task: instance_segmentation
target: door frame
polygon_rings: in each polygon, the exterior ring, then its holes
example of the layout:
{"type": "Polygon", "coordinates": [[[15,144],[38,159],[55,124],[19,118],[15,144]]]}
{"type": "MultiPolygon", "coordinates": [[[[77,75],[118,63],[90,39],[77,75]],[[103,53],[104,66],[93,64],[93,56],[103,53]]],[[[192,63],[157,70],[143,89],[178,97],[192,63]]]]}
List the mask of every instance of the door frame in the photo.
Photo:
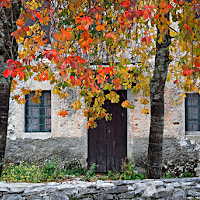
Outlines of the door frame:
{"type": "MultiPolygon", "coordinates": [[[[132,157],[132,152],[131,141],[130,124],[130,110],[128,107],[127,112],[127,158],[129,161],[132,157]]],[[[86,147],[85,158],[86,156],[85,163],[85,167],[88,168],[88,153],[89,149],[88,138],[88,129],[84,129],[83,134],[87,135],[86,136],[85,138],[86,142],[86,147]]],[[[130,89],[127,89],[127,100],[128,100],[132,103],[134,103],[134,98],[133,94],[132,94],[130,89]]],[[[86,124],[87,122],[87,117],[85,123],[86,124]]]]}

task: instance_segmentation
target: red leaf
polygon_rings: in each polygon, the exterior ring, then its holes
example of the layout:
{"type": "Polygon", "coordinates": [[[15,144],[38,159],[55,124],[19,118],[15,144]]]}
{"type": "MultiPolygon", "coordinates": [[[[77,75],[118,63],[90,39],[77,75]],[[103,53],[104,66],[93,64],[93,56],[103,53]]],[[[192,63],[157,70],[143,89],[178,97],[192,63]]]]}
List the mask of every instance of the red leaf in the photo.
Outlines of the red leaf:
{"type": "Polygon", "coordinates": [[[10,69],[11,68],[16,68],[21,65],[19,62],[11,59],[8,59],[6,62],[10,69]]]}
{"type": "Polygon", "coordinates": [[[183,71],[183,76],[188,76],[190,72],[188,69],[183,71]]]}
{"type": "Polygon", "coordinates": [[[10,69],[6,69],[3,73],[3,75],[6,79],[10,74],[11,69],[10,71],[10,69]]]}
{"type": "Polygon", "coordinates": [[[53,50],[44,50],[42,54],[44,58],[45,57],[46,57],[50,60],[52,60],[54,58],[57,63],[56,59],[58,56],[58,52],[52,49],[53,50]]]}
{"type": "Polygon", "coordinates": [[[142,40],[142,42],[146,42],[146,37],[143,37],[142,40]]]}
{"type": "Polygon", "coordinates": [[[118,78],[114,80],[113,83],[116,84],[120,81],[119,78],[118,78]]]}
{"type": "Polygon", "coordinates": [[[125,7],[126,8],[130,5],[130,1],[129,0],[125,0],[125,1],[121,3],[121,7],[125,7]]]}
{"type": "Polygon", "coordinates": [[[194,63],[195,67],[200,67],[200,64],[198,60],[196,59],[194,63]]]}
{"type": "Polygon", "coordinates": [[[15,76],[15,72],[11,70],[10,73],[11,77],[14,78],[15,76]]]}
{"type": "Polygon", "coordinates": [[[23,27],[24,32],[25,31],[29,31],[29,27],[28,26],[24,26],[26,27],[23,27]]]}
{"type": "Polygon", "coordinates": [[[171,4],[166,6],[169,7],[167,8],[172,9],[173,8],[171,4]]]}
{"type": "Polygon", "coordinates": [[[135,14],[137,17],[138,18],[142,17],[144,13],[143,12],[142,10],[138,10],[134,12],[136,13],[135,14]]]}
{"type": "Polygon", "coordinates": [[[131,20],[133,19],[133,13],[129,12],[130,11],[125,11],[125,15],[126,19],[131,20]]]}
{"type": "Polygon", "coordinates": [[[41,15],[38,11],[36,14],[36,17],[39,19],[41,19],[41,15]]]}
{"type": "Polygon", "coordinates": [[[20,72],[19,75],[19,79],[22,80],[25,74],[25,72],[20,72]]]}
{"type": "Polygon", "coordinates": [[[103,70],[105,74],[111,73],[109,72],[111,71],[110,67],[104,67],[103,70]]]}

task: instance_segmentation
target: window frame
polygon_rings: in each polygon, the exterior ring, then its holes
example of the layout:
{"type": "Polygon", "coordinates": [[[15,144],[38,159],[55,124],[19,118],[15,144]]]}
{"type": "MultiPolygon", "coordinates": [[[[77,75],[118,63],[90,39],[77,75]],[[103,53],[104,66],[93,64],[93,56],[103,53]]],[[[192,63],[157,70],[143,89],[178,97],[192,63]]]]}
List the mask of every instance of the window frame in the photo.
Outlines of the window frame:
{"type": "MultiPolygon", "coordinates": [[[[200,135],[200,94],[196,92],[192,92],[190,93],[185,93],[186,95],[184,109],[185,107],[184,117],[185,115],[185,135],[200,135]],[[198,130],[187,130],[187,124],[189,124],[188,121],[188,116],[187,118],[188,114],[188,103],[186,97],[187,99],[187,95],[191,95],[193,94],[197,94],[198,96],[198,101],[197,105],[198,103],[197,109],[198,107],[198,119],[195,119],[199,122],[194,124],[198,124],[198,130]]],[[[189,106],[189,107],[193,107],[191,106],[189,106]]],[[[190,120],[192,120],[191,118],[190,120]]],[[[195,120],[194,118],[193,120],[195,120]]]]}
{"type": "Polygon", "coordinates": [[[51,94],[51,90],[44,90],[43,89],[42,94],[39,98],[40,100],[40,104],[30,105],[27,104],[27,100],[31,101],[30,100],[31,97],[28,97],[28,95],[31,95],[31,93],[34,93],[35,92],[32,92],[29,94],[27,95],[25,95],[26,102],[25,105],[25,114],[24,112],[25,122],[24,126],[25,130],[25,133],[50,133],[52,129],[52,125],[51,120],[52,116],[51,112],[52,102],[51,94]],[[32,122],[32,121],[34,118],[39,119],[39,125],[37,130],[30,127],[33,125],[32,122]],[[39,113],[38,117],[32,116],[32,108],[36,107],[36,109],[39,105],[38,113],[39,111],[39,113]],[[50,104],[43,102],[45,101],[43,97],[44,97],[44,93],[48,93],[49,95],[46,100],[46,101],[50,100],[50,104]],[[51,109],[50,110],[50,115],[45,114],[45,108],[47,112],[47,108],[51,109]],[[50,122],[48,124],[45,124],[45,119],[49,119],[50,122]],[[50,129],[45,129],[45,127],[46,125],[50,125],[50,129]],[[31,125],[28,121],[28,119],[31,119],[31,125]],[[31,114],[28,114],[28,111],[31,110],[31,114]],[[48,99],[49,98],[51,99],[48,99]]]}

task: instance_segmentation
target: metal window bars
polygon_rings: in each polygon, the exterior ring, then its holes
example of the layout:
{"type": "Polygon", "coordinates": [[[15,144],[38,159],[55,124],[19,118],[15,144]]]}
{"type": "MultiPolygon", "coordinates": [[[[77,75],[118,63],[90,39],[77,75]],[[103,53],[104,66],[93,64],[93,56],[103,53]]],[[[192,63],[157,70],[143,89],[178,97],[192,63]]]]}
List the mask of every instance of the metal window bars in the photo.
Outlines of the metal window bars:
{"type": "Polygon", "coordinates": [[[185,130],[188,131],[200,131],[200,95],[197,93],[187,93],[186,96],[187,94],[185,101],[185,130]]]}
{"type": "Polygon", "coordinates": [[[36,104],[30,100],[34,95],[36,93],[32,92],[28,95],[25,96],[26,101],[25,108],[25,132],[51,132],[51,91],[42,91],[42,96],[38,97],[40,98],[40,104],[36,104]]]}

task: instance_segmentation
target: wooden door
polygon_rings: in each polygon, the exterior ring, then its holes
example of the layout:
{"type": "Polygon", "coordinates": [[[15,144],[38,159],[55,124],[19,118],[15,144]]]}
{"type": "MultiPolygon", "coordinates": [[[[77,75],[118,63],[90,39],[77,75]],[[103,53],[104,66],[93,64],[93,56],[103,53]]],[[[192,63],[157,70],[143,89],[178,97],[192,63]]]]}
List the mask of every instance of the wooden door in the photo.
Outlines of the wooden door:
{"type": "Polygon", "coordinates": [[[108,100],[106,100],[104,105],[107,111],[112,114],[112,121],[107,121],[104,119],[99,120],[97,123],[97,128],[88,130],[88,167],[93,163],[97,163],[96,172],[108,172],[109,170],[116,171],[120,171],[121,164],[123,159],[127,156],[127,109],[121,107],[122,102],[127,99],[127,91],[123,90],[117,91],[120,96],[120,101],[117,103],[112,103],[108,100]]]}

